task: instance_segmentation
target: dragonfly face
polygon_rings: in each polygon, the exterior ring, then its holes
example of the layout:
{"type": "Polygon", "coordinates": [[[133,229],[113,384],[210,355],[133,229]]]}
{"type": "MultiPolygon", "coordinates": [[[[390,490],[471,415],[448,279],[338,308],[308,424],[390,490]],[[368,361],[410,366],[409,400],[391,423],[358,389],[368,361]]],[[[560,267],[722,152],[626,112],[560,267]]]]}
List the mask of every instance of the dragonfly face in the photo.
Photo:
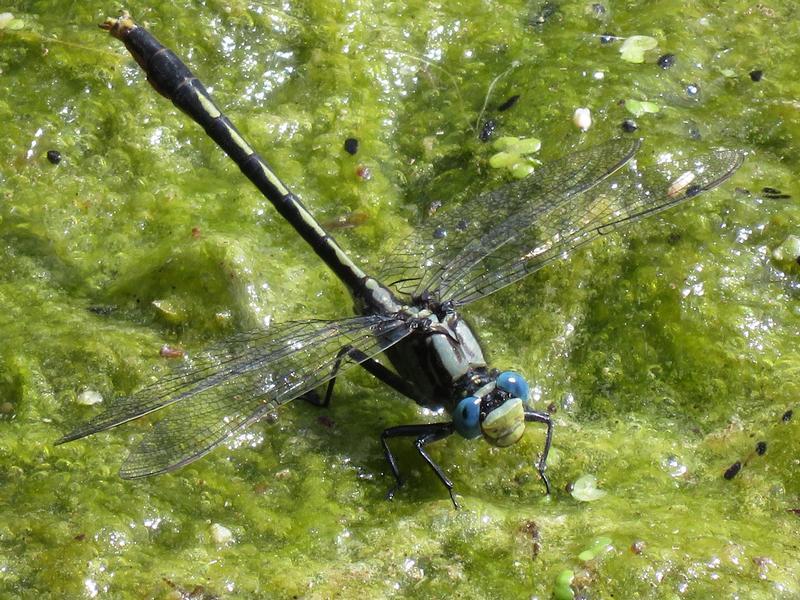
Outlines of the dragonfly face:
{"type": "Polygon", "coordinates": [[[473,439],[482,435],[487,442],[498,447],[510,446],[520,440],[525,430],[525,412],[529,394],[528,384],[520,374],[512,371],[504,371],[494,380],[459,402],[452,416],[456,432],[468,439],[473,439]]]}

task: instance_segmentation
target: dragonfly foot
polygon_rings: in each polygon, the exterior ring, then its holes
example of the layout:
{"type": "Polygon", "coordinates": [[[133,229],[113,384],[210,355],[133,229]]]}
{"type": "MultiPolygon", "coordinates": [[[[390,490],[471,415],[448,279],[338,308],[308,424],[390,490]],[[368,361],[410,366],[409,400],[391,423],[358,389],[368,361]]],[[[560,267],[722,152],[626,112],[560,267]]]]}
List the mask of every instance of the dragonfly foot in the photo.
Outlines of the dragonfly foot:
{"type": "Polygon", "coordinates": [[[386,495],[386,499],[390,501],[394,499],[396,492],[402,487],[403,483],[399,482],[396,486],[390,488],[386,495]]]}
{"type": "Polygon", "coordinates": [[[449,494],[455,510],[459,510],[461,507],[459,504],[456,499],[452,488],[448,488],[449,494]]]}
{"type": "Polygon", "coordinates": [[[537,469],[540,476],[545,486],[546,490],[546,495],[551,495],[551,487],[549,479],[545,473],[544,468],[539,468],[541,469],[537,469]]]}

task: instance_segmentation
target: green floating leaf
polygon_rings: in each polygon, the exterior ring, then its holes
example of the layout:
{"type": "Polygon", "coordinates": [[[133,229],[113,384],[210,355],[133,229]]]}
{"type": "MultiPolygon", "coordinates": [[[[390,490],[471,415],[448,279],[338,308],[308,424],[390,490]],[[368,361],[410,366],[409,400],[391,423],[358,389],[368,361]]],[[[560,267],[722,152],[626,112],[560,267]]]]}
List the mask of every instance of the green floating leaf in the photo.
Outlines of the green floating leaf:
{"type": "Polygon", "coordinates": [[[593,541],[589,548],[581,552],[578,556],[579,559],[583,561],[589,561],[594,559],[598,555],[606,551],[606,549],[610,546],[612,542],[611,538],[603,536],[598,538],[593,541]]]}
{"type": "Polygon", "coordinates": [[[605,536],[603,536],[596,539],[592,544],[591,548],[596,551],[604,550],[605,549],[612,544],[612,539],[605,536]]]}
{"type": "Polygon", "coordinates": [[[574,578],[574,571],[567,569],[565,569],[558,574],[555,582],[557,586],[569,586],[572,582],[574,578]]]}
{"type": "Polygon", "coordinates": [[[647,113],[657,113],[660,109],[658,105],[652,102],[646,101],[640,101],[633,99],[625,99],[625,108],[635,116],[639,117],[647,113]]]}
{"type": "Polygon", "coordinates": [[[573,600],[574,594],[570,586],[574,578],[574,574],[572,570],[567,569],[560,572],[556,578],[556,579],[553,591],[553,597],[557,600],[573,600]]]}
{"type": "Polygon", "coordinates": [[[606,492],[597,488],[597,481],[595,476],[590,474],[582,476],[575,481],[573,487],[571,494],[574,498],[580,501],[587,502],[595,501],[605,496],[606,492]]]}
{"type": "Polygon", "coordinates": [[[644,55],[646,51],[651,50],[657,47],[658,43],[655,38],[648,36],[635,35],[627,38],[620,47],[621,58],[627,62],[636,63],[640,63],[644,62],[644,55]]]}
{"type": "Polygon", "coordinates": [[[556,586],[553,591],[553,598],[556,600],[574,600],[574,593],[570,587],[560,587],[556,586]]]}
{"type": "Polygon", "coordinates": [[[503,152],[499,152],[490,157],[489,162],[490,166],[494,168],[499,168],[510,167],[519,162],[520,158],[519,153],[503,152]]]}
{"type": "Polygon", "coordinates": [[[772,251],[772,255],[773,259],[779,262],[797,261],[798,257],[800,257],[800,237],[793,235],[789,235],[781,244],[772,251]]]}
{"type": "Polygon", "coordinates": [[[498,150],[521,155],[529,154],[537,152],[541,147],[541,141],[536,138],[526,138],[502,137],[493,142],[494,147],[498,150]]]}
{"type": "Polygon", "coordinates": [[[523,179],[529,176],[534,170],[534,166],[527,162],[518,162],[510,168],[512,176],[517,179],[523,179]]]}
{"type": "Polygon", "coordinates": [[[531,154],[539,151],[541,147],[541,141],[536,138],[525,138],[518,140],[518,144],[514,147],[514,151],[520,154],[526,155],[527,154],[531,154]]]}
{"type": "Polygon", "coordinates": [[[509,150],[518,143],[519,139],[515,137],[504,136],[497,139],[493,142],[493,147],[499,151],[505,151],[509,150]]]}

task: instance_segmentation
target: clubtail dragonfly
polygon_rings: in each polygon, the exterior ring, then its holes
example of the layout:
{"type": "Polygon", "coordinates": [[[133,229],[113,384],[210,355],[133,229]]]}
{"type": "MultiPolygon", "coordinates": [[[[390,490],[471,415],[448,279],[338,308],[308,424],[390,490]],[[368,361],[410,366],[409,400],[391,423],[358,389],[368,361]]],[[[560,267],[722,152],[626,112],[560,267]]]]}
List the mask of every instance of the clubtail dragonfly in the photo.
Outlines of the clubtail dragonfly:
{"type": "Polygon", "coordinates": [[[724,182],[743,163],[740,151],[719,150],[689,159],[669,160],[643,173],[634,160],[640,140],[616,138],[543,165],[531,176],[442,211],[417,228],[390,253],[376,277],[369,276],[354,263],[223,114],[205,88],[178,57],[125,14],[100,25],[121,40],[146,73],[149,83],[201,126],[348,288],[359,315],[352,318],[290,322],[234,336],[183,362],[173,373],[129,397],[116,400],[103,412],[58,441],[73,441],[165,408],[165,415],[130,453],[119,472],[123,478],[137,478],[170,471],[198,459],[288,401],[301,396],[313,398],[314,390],[327,383],[325,398],[315,397],[320,405],[329,403],[336,376],[357,365],[423,407],[447,411],[452,420],[389,427],[380,435],[385,456],[395,480],[389,498],[404,483],[388,441],[393,438],[413,438],[416,449],[448,490],[453,504],[458,507],[451,480],[427,452],[427,445],[456,433],[468,439],[481,437],[499,448],[512,445],[521,438],[529,421],[546,427],[545,443],[536,466],[548,494],[551,486],[545,471],[553,433],[552,416],[529,405],[529,386],[519,373],[490,368],[472,328],[458,315],[458,308],[484,297],[565,256],[603,234],[680,203],[724,182]],[[375,359],[382,352],[393,369],[375,359]]]}

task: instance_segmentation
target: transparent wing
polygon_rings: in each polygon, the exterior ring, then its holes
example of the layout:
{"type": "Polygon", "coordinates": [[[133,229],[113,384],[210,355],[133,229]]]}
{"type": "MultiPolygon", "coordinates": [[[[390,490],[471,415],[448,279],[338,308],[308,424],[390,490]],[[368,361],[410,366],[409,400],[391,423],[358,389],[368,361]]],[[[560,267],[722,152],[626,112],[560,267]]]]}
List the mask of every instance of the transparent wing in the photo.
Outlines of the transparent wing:
{"type": "Polygon", "coordinates": [[[383,264],[378,278],[402,296],[418,298],[427,294],[436,300],[450,299],[440,293],[449,286],[449,282],[492,253],[506,241],[505,223],[514,223],[518,229],[524,229],[542,213],[601,182],[629,161],[634,155],[640,144],[638,140],[627,138],[617,138],[539,166],[531,177],[508,184],[500,189],[481,194],[461,204],[444,210],[421,225],[395,248],[383,264]]]}
{"type": "Polygon", "coordinates": [[[542,202],[535,207],[527,207],[518,215],[512,215],[475,242],[476,247],[491,246],[494,251],[475,260],[475,256],[464,259],[459,256],[442,270],[438,283],[437,295],[458,305],[463,305],[481,298],[532,273],[553,261],[564,257],[576,249],[613,230],[676,205],[715,187],[730,177],[743,161],[743,155],[738,151],[721,150],[689,159],[678,159],[666,154],[662,163],[640,171],[634,161],[596,185],[564,198],[557,195],[553,203],[542,202]]]}
{"type": "Polygon", "coordinates": [[[409,334],[410,328],[405,321],[379,315],[371,315],[332,321],[301,321],[274,325],[267,330],[236,335],[210,348],[180,366],[171,374],[129,397],[118,399],[105,411],[57,442],[63,443],[102,431],[163,408],[168,407],[164,418],[159,421],[127,458],[121,470],[122,477],[134,478],[170,471],[199,458],[276,407],[317,387],[356,364],[351,359],[343,360],[335,373],[334,367],[340,352],[346,346],[356,348],[368,356],[374,356],[409,334]]]}
{"type": "Polygon", "coordinates": [[[614,139],[606,143],[577,152],[539,167],[531,177],[478,196],[437,216],[421,226],[397,247],[381,269],[381,278],[403,295],[429,298],[440,302],[449,301],[462,305],[486,296],[556,260],[611,229],[658,212],[714,187],[729,177],[742,164],[743,156],[740,152],[722,150],[691,159],[677,159],[665,153],[659,163],[647,172],[625,167],[641,145],[636,140],[614,139]]]}

